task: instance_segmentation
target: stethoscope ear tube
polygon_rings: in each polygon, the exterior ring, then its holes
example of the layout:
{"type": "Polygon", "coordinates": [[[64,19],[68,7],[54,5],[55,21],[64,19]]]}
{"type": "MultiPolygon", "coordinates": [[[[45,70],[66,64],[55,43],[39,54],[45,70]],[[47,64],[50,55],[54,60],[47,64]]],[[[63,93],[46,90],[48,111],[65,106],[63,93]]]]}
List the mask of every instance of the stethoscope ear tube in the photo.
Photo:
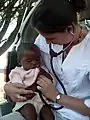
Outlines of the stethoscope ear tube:
{"type": "MultiPolygon", "coordinates": [[[[63,84],[56,74],[53,66],[53,58],[56,57],[64,52],[64,50],[63,50],[58,53],[54,52],[52,48],[51,49],[51,44],[49,44],[50,51],[50,55],[51,57],[50,62],[52,70],[52,71],[54,74],[54,75],[59,83],[63,90],[65,95],[67,95],[67,92],[63,84]]],[[[62,107],[64,106],[59,106],[61,107],[56,108],[56,110],[64,108],[62,107]]]]}
{"type": "Polygon", "coordinates": [[[51,57],[50,64],[51,62],[51,67],[54,74],[54,75],[61,86],[63,90],[65,95],[67,95],[66,89],[65,88],[63,84],[56,74],[53,67],[53,57],[51,57]]]}
{"type": "MultiPolygon", "coordinates": [[[[49,44],[50,52],[50,57],[51,55],[50,62],[52,70],[53,73],[59,83],[63,90],[65,95],[67,95],[67,92],[63,84],[56,74],[53,66],[53,58],[56,57],[64,52],[64,50],[63,50],[58,53],[54,52],[52,48],[51,49],[51,44],[49,44]]],[[[46,105],[50,108],[54,110],[58,110],[63,108],[63,106],[57,107],[52,106],[52,105],[47,104],[47,103],[44,99],[42,94],[39,90],[39,93],[40,97],[45,104],[46,105]]]]}
{"type": "MultiPolygon", "coordinates": [[[[52,56],[50,60],[52,71],[54,74],[54,75],[59,83],[62,87],[65,93],[66,94],[67,94],[63,84],[62,83],[59,79],[54,70],[53,65],[53,58],[52,56]]],[[[54,106],[54,110],[62,109],[64,107],[62,106],[55,108],[54,106]]]]}
{"type": "Polygon", "coordinates": [[[58,53],[54,52],[52,48],[51,49],[51,44],[49,45],[50,51],[50,55],[51,57],[50,62],[52,70],[52,71],[54,74],[57,80],[61,86],[63,90],[65,95],[67,95],[66,89],[65,88],[63,84],[56,74],[53,66],[53,58],[56,57],[64,52],[64,50],[62,50],[58,53]]]}
{"type": "MultiPolygon", "coordinates": [[[[67,95],[67,92],[63,84],[56,74],[53,66],[53,58],[56,57],[64,52],[64,50],[62,50],[58,53],[54,52],[52,48],[51,49],[51,44],[49,44],[50,54],[51,58],[50,59],[51,68],[54,75],[59,83],[63,90],[65,95],[67,95]]],[[[54,110],[58,110],[63,108],[63,106],[57,107],[51,106],[53,105],[47,104],[47,103],[44,99],[42,94],[39,90],[39,93],[40,97],[45,104],[45,105],[54,110]]]]}
{"type": "MultiPolygon", "coordinates": [[[[56,57],[61,54],[66,50],[67,50],[68,47],[70,47],[71,43],[72,45],[73,40],[72,38],[72,40],[67,46],[67,47],[64,48],[64,49],[57,53],[55,52],[54,51],[51,46],[51,42],[49,45],[50,53],[51,58],[50,59],[51,68],[54,75],[62,88],[65,95],[67,95],[67,92],[63,84],[55,72],[53,65],[53,58],[56,57]]],[[[57,108],[47,104],[45,100],[44,101],[43,97],[41,93],[40,96],[42,100],[46,105],[52,109],[56,110],[64,108],[62,107],[64,106],[57,107],[57,108]]],[[[74,34],[71,32],[70,32],[73,37],[74,39],[74,34]]],[[[73,28],[73,33],[74,31],[74,26],[73,28]]]]}

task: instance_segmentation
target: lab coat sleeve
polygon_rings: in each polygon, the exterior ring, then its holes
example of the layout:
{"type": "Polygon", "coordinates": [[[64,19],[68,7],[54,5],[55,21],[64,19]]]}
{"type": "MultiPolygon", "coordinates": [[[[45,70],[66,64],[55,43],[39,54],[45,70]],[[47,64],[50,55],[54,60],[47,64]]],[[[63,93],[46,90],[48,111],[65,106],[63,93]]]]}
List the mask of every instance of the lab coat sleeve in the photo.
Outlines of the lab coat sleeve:
{"type": "MultiPolygon", "coordinates": [[[[90,108],[90,96],[86,98],[84,102],[85,105],[90,108]]],[[[89,74],[89,82],[90,80],[90,72],[89,74]]]]}

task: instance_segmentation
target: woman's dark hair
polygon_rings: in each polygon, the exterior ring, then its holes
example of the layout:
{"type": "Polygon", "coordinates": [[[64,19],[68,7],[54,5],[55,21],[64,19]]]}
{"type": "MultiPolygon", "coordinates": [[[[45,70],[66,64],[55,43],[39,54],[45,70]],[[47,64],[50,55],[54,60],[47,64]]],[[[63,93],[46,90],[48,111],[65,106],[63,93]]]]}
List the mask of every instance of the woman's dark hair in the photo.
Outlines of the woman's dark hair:
{"type": "Polygon", "coordinates": [[[86,4],[85,0],[41,0],[41,1],[36,8],[32,14],[30,23],[32,24],[30,25],[39,31],[43,32],[44,33],[50,33],[59,32],[63,32],[66,28],[74,23],[76,24],[77,22],[77,12],[80,12],[81,10],[85,10],[86,6],[86,4]]]}
{"type": "Polygon", "coordinates": [[[39,57],[40,55],[40,50],[39,49],[36,45],[32,43],[33,44],[29,43],[22,43],[18,46],[17,51],[17,59],[19,63],[21,59],[24,54],[25,51],[30,51],[34,50],[37,54],[39,57]]]}

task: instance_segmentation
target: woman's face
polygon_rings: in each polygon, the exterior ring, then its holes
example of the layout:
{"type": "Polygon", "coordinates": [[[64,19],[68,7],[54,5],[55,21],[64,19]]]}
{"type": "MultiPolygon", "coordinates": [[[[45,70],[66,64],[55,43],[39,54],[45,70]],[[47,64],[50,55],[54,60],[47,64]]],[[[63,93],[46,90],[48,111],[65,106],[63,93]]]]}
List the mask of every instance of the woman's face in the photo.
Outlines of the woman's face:
{"type": "Polygon", "coordinates": [[[21,59],[21,64],[25,70],[33,69],[37,67],[40,67],[40,58],[38,54],[37,55],[36,51],[32,50],[30,51],[25,51],[24,54],[21,59]]]}
{"type": "Polygon", "coordinates": [[[40,33],[46,40],[47,44],[51,43],[61,45],[66,44],[72,41],[74,37],[73,35],[67,32],[62,32],[58,33],[60,32],[56,33],[44,33],[40,32],[40,33]]]}

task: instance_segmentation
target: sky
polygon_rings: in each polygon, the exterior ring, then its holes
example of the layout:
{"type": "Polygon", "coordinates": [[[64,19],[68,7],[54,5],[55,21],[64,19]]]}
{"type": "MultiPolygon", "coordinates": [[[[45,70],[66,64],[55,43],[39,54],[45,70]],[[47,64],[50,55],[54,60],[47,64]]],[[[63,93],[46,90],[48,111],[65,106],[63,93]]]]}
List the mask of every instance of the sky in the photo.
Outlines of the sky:
{"type": "MultiPolygon", "coordinates": [[[[7,63],[7,55],[8,51],[11,51],[13,47],[13,43],[8,50],[3,54],[0,56],[0,69],[4,69],[7,63]]],[[[7,31],[4,37],[3,38],[3,39],[7,39],[10,34],[13,30],[16,24],[15,20],[14,22],[13,20],[12,22],[9,26],[7,31]]]]}

